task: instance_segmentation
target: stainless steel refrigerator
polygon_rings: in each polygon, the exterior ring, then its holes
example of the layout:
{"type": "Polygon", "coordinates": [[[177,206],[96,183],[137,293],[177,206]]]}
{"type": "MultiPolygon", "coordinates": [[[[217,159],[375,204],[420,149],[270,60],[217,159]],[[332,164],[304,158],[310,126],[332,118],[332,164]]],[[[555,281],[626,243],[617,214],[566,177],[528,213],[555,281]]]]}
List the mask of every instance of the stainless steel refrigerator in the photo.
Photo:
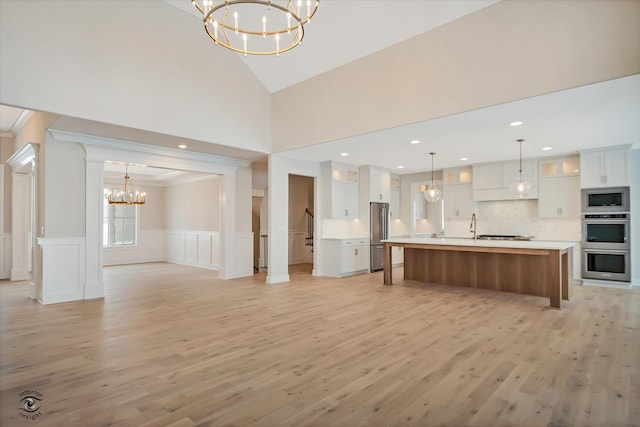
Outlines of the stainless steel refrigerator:
{"type": "Polygon", "coordinates": [[[372,202],[370,205],[370,272],[381,271],[384,267],[384,245],[381,241],[388,238],[389,224],[389,204],[372,202]]]}

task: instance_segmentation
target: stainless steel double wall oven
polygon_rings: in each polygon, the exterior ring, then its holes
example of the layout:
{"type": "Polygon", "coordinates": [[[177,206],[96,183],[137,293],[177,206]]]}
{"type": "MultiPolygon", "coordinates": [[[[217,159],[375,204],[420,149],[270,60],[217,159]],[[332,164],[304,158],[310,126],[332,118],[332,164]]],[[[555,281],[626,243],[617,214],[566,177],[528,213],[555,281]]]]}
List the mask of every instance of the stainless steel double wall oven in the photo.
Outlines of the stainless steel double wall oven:
{"type": "Polygon", "coordinates": [[[630,205],[629,187],[582,189],[582,244],[583,248],[582,277],[586,279],[593,279],[629,282],[631,277],[630,236],[630,205]]]}

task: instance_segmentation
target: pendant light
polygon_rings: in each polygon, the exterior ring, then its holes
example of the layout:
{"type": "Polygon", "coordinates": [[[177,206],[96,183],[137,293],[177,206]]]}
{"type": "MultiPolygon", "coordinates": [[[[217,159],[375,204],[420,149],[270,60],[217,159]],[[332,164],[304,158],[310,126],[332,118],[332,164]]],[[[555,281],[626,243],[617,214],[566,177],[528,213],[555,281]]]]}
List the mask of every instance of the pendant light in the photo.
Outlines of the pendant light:
{"type": "Polygon", "coordinates": [[[435,152],[430,152],[432,165],[431,172],[431,179],[430,184],[427,190],[423,194],[425,198],[428,202],[436,202],[440,200],[441,196],[441,191],[435,186],[434,177],[434,158],[435,152]]]}
{"type": "Polygon", "coordinates": [[[516,181],[510,187],[513,192],[521,198],[527,195],[531,190],[531,184],[527,181],[522,179],[522,144],[524,141],[524,139],[518,139],[517,141],[520,145],[520,152],[518,177],[516,181]]]}

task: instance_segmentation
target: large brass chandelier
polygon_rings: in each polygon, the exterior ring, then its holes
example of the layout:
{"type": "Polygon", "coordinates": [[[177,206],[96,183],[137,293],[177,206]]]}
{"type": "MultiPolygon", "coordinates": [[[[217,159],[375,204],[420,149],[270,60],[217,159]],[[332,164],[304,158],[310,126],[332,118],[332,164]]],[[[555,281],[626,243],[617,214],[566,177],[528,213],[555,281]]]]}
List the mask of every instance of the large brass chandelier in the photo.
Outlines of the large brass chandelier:
{"type": "Polygon", "coordinates": [[[224,1],[204,0],[191,0],[193,4],[202,15],[205,30],[209,36],[216,44],[245,55],[277,55],[290,50],[301,44],[304,35],[304,25],[310,21],[317,9],[320,0],[228,0],[224,1]]]}
{"type": "Polygon", "coordinates": [[[146,192],[141,192],[135,191],[135,194],[130,188],[131,184],[130,182],[130,178],[128,174],[128,163],[125,167],[125,171],[124,182],[123,190],[116,191],[115,195],[110,191],[108,192],[107,197],[109,204],[123,205],[141,205],[145,204],[146,200],[146,192]]]}

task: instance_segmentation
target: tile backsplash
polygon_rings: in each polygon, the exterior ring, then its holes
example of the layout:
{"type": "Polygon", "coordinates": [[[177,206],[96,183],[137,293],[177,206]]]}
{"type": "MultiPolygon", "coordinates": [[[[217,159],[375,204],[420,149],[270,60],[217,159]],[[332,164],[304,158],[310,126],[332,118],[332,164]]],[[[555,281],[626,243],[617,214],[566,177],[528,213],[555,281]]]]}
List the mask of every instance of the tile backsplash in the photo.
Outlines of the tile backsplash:
{"type": "MultiPolygon", "coordinates": [[[[493,234],[522,235],[533,236],[535,239],[581,241],[581,221],[579,217],[573,218],[538,218],[538,200],[515,200],[513,201],[502,201],[480,202],[476,203],[477,213],[477,228],[478,234],[493,234]]],[[[446,220],[445,235],[452,237],[469,237],[470,220],[446,220]]]]}

